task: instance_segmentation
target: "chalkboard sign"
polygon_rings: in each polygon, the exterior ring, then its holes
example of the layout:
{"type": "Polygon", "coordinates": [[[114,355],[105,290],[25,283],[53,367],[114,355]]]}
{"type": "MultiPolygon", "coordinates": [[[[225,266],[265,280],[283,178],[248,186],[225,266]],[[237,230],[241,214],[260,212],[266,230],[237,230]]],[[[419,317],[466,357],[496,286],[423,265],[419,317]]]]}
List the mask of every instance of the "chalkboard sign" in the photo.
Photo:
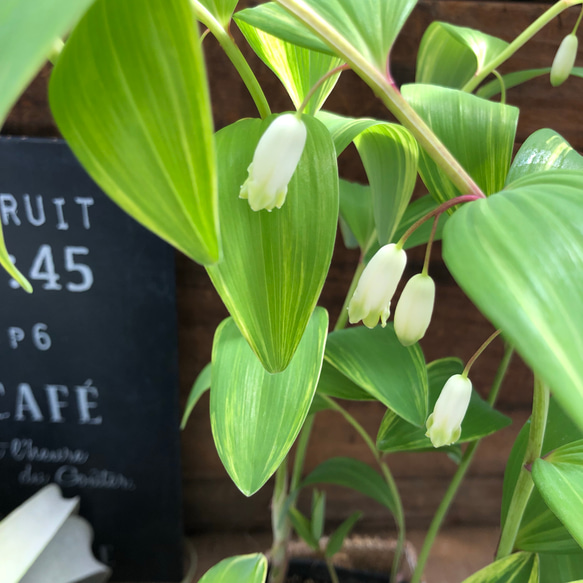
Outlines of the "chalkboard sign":
{"type": "Polygon", "coordinates": [[[177,382],[177,349],[173,250],[116,207],[98,188],[79,165],[64,142],[55,140],[0,138],[0,214],[7,246],[17,266],[33,285],[34,294],[26,294],[2,269],[0,284],[0,516],[7,513],[47,483],[56,482],[67,496],[81,496],[81,513],[95,528],[95,553],[98,559],[113,567],[114,581],[180,581],[182,573],[182,541],[179,457],[179,416],[177,382]]]}

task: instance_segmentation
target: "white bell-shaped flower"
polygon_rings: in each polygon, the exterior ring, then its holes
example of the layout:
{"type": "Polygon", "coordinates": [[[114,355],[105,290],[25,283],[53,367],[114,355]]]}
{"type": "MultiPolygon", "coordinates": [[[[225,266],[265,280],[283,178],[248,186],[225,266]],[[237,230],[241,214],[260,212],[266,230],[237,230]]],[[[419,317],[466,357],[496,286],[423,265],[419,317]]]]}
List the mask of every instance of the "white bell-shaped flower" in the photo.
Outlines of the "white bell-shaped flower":
{"type": "Polygon", "coordinates": [[[561,85],[570,75],[575,63],[578,47],[578,37],[573,33],[566,36],[561,43],[553,61],[550,74],[550,81],[553,87],[561,85]]]}
{"type": "Polygon", "coordinates": [[[383,328],[390,314],[390,303],[406,266],[406,252],[395,244],[389,244],[384,246],[374,255],[365,268],[361,276],[354,294],[348,306],[349,318],[350,323],[355,323],[361,320],[369,328],[374,328],[380,320],[383,328]]]}
{"type": "Polygon", "coordinates": [[[422,273],[414,276],[408,281],[397,304],[394,321],[396,334],[402,345],[407,346],[414,344],[423,337],[429,325],[433,310],[435,298],[435,284],[432,278],[422,273]]]}
{"type": "Polygon", "coordinates": [[[276,118],[270,125],[261,137],[257,145],[252,162],[248,168],[248,177],[241,188],[239,197],[247,200],[252,210],[257,211],[264,209],[270,211],[274,208],[280,208],[285,201],[288,185],[297,167],[306,143],[307,133],[305,124],[294,114],[285,114],[276,118]]]}
{"type": "Polygon", "coordinates": [[[461,432],[461,425],[468,408],[472,392],[472,384],[469,378],[459,373],[449,378],[442,390],[435,405],[434,410],[427,420],[426,425],[427,429],[426,436],[430,438],[432,443],[436,448],[453,444],[459,439],[461,432]]]}

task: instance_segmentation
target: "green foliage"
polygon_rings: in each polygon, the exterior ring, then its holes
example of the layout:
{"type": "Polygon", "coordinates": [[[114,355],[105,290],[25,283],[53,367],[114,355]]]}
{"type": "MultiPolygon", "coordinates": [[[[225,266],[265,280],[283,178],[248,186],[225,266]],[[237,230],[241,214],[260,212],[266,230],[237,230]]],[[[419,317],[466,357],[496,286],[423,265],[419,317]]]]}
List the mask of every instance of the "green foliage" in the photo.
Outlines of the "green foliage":
{"type": "Polygon", "coordinates": [[[285,457],[298,434],[310,409],[322,363],[328,320],[326,311],[319,307],[314,313],[292,361],[284,372],[271,374],[266,371],[238,330],[233,318],[226,319],[217,329],[213,345],[212,366],[212,381],[210,407],[211,426],[217,451],[227,471],[239,489],[248,497],[256,492],[276,470],[285,457]]]}
{"type": "Polygon", "coordinates": [[[351,488],[373,499],[394,513],[396,503],[386,485],[382,476],[366,464],[356,459],[341,457],[327,459],[315,468],[302,482],[302,487],[315,484],[326,483],[351,488]]]}
{"type": "Polygon", "coordinates": [[[420,44],[417,62],[416,83],[431,84],[460,89],[476,74],[482,71],[486,64],[501,53],[508,47],[508,43],[500,39],[473,29],[435,21],[426,30],[420,44]]]}
{"type": "Polygon", "coordinates": [[[384,329],[378,326],[371,330],[362,326],[330,333],[326,347],[325,360],[356,384],[396,413],[418,427],[424,425],[427,415],[427,376],[423,354],[418,344],[408,347],[402,346],[395,334],[391,324],[384,329]]]}
{"type": "Polygon", "coordinates": [[[511,555],[494,562],[463,581],[463,583],[539,583],[539,561],[537,555],[523,552],[511,555]]]}
{"type": "Polygon", "coordinates": [[[202,396],[211,386],[211,363],[208,363],[202,370],[197,377],[192,387],[187,400],[181,423],[181,429],[184,429],[191,414],[194,408],[202,396]]]}
{"type": "Polygon", "coordinates": [[[525,360],[553,391],[558,400],[578,424],[583,428],[583,362],[580,357],[583,350],[583,297],[580,292],[583,286],[583,257],[580,246],[583,211],[583,173],[578,171],[557,170],[525,176],[511,184],[512,188],[489,198],[466,204],[450,218],[445,228],[443,255],[449,269],[464,291],[493,323],[500,328],[525,360]]]}
{"type": "MultiPolygon", "coordinates": [[[[518,117],[518,109],[514,107],[490,102],[467,93],[452,89],[429,85],[414,84],[402,87],[403,96],[431,128],[449,150],[458,160],[486,195],[490,195],[502,189],[510,165],[518,117]]],[[[437,201],[442,202],[466,193],[461,193],[445,175],[439,167],[425,152],[421,152],[419,172],[428,190],[437,201]]]]}
{"type": "MultiPolygon", "coordinates": [[[[393,0],[389,2],[378,2],[378,0],[360,0],[356,3],[351,0],[306,0],[306,4],[325,20],[336,32],[349,41],[360,54],[380,71],[385,71],[390,50],[405,21],[416,4],[418,0],[393,0]]],[[[282,7],[272,2],[238,12],[237,18],[266,32],[294,44],[317,51],[330,52],[330,47],[303,26],[282,7]]]]}
{"type": "Polygon", "coordinates": [[[249,165],[259,138],[272,120],[242,120],[218,132],[216,142],[219,165],[219,211],[223,239],[224,259],[220,264],[207,268],[211,279],[237,325],[267,370],[274,373],[284,370],[292,358],[315,306],[329,268],[335,239],[338,213],[338,178],[334,148],[328,132],[318,121],[309,116],[302,116],[308,128],[307,141],[302,158],[289,184],[285,205],[271,212],[251,210],[247,201],[238,198],[241,186],[247,177],[249,165]]]}
{"type": "MultiPolygon", "coordinates": [[[[401,451],[430,451],[434,449],[429,438],[425,436],[425,427],[417,427],[406,421],[389,409],[383,417],[377,436],[377,448],[385,453],[401,451]]],[[[468,410],[462,424],[462,432],[460,438],[460,443],[472,441],[479,439],[495,432],[509,425],[511,420],[491,407],[473,390],[468,410]]],[[[432,411],[445,383],[452,375],[462,373],[463,365],[460,360],[453,358],[446,358],[432,362],[427,365],[427,372],[429,385],[428,402],[428,412],[432,411]]],[[[443,451],[451,451],[452,447],[444,447],[443,451]]]]}
{"type": "Polygon", "coordinates": [[[137,11],[132,0],[98,0],[74,30],[61,55],[51,77],[49,96],[51,109],[59,128],[72,150],[95,181],[118,205],[152,231],[198,262],[208,265],[217,262],[220,257],[216,168],[212,121],[204,60],[188,0],[144,0],[137,11]]]}
{"type": "MultiPolygon", "coordinates": [[[[280,80],[286,89],[297,110],[312,88],[323,77],[341,64],[341,60],[330,55],[306,49],[282,40],[248,24],[243,20],[236,20],[239,27],[252,48],[265,64],[270,67],[280,80]]],[[[340,75],[339,71],[330,77],[318,87],[310,99],[304,112],[313,115],[319,110],[334,87],[340,75]]]]}
{"type": "Polygon", "coordinates": [[[227,28],[237,4],[239,0],[190,0],[205,7],[223,27],[227,28]]]}
{"type": "Polygon", "coordinates": [[[213,567],[201,578],[200,583],[235,583],[264,583],[267,575],[267,560],[265,556],[261,554],[252,554],[248,555],[243,555],[225,559],[213,567]]]}

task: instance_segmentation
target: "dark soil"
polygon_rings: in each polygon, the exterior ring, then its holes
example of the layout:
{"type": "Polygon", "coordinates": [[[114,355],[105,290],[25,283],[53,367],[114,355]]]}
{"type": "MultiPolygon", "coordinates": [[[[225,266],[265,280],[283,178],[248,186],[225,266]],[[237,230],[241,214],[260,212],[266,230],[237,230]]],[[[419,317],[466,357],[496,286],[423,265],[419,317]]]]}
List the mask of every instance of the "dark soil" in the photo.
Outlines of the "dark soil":
{"type": "MultiPolygon", "coordinates": [[[[295,559],[290,562],[286,583],[331,583],[328,571],[325,562],[300,560],[295,559]]],[[[371,573],[363,571],[351,570],[338,567],[336,570],[340,583],[389,583],[389,577],[385,574],[371,573]]]]}

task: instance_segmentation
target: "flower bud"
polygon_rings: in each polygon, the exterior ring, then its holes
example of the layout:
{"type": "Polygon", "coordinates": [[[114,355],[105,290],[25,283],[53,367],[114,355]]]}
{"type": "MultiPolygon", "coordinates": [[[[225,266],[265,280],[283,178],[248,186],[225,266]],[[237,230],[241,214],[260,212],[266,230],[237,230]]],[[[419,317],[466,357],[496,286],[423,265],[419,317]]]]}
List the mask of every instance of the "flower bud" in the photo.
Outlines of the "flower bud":
{"type": "Polygon", "coordinates": [[[468,378],[460,374],[456,374],[449,378],[445,384],[435,405],[433,413],[428,417],[426,425],[427,429],[426,436],[430,438],[432,443],[436,448],[453,444],[459,439],[461,432],[461,425],[469,404],[472,392],[472,383],[468,378]]]}
{"type": "Polygon", "coordinates": [[[395,332],[402,345],[407,346],[414,344],[423,337],[429,325],[433,311],[435,296],[435,284],[431,277],[422,273],[414,276],[408,281],[400,297],[395,313],[395,332]]]}
{"type": "Polygon", "coordinates": [[[561,43],[553,61],[550,74],[550,81],[552,86],[556,87],[562,84],[570,75],[576,60],[578,45],[578,37],[574,34],[570,34],[565,37],[561,43]]]}
{"type": "Polygon", "coordinates": [[[365,268],[361,276],[354,294],[348,306],[349,318],[350,323],[355,323],[361,320],[369,328],[374,328],[380,320],[384,328],[390,313],[390,303],[404,271],[406,263],[406,252],[401,248],[397,248],[396,244],[389,244],[384,246],[374,255],[365,268]]]}
{"type": "Polygon", "coordinates": [[[288,184],[298,165],[306,142],[307,132],[305,124],[294,114],[284,114],[275,119],[260,138],[253,157],[253,161],[248,168],[248,177],[241,188],[239,197],[247,200],[252,210],[257,211],[264,209],[270,211],[275,207],[280,208],[285,201],[288,184]]]}

